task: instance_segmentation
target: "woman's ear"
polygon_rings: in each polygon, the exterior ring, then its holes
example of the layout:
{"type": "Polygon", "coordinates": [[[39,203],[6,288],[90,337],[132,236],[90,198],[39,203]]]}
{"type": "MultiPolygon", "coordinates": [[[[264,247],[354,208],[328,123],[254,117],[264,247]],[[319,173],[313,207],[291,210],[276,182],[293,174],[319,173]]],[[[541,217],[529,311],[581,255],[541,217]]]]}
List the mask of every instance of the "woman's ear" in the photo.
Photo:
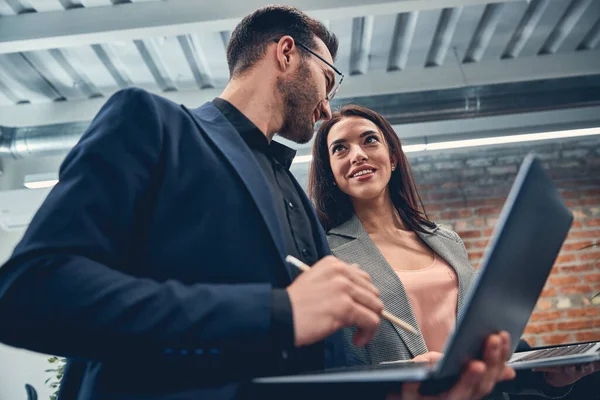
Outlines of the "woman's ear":
{"type": "Polygon", "coordinates": [[[391,168],[393,172],[397,167],[398,161],[397,162],[397,158],[393,153],[390,157],[391,168]]]}

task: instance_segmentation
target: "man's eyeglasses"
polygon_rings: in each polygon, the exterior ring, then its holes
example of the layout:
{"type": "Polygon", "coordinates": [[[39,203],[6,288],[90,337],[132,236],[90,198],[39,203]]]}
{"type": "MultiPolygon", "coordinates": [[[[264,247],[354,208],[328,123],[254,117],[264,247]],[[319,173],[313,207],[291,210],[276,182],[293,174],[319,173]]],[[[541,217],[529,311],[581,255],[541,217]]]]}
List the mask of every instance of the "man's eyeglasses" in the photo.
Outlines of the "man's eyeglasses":
{"type": "MultiPolygon", "coordinates": [[[[307,51],[320,60],[332,69],[336,74],[340,76],[339,82],[334,82],[333,88],[329,92],[326,96],[326,101],[331,101],[334,97],[338,91],[345,75],[334,66],[319,55],[306,46],[296,41],[296,45],[307,51]]],[[[279,43],[279,39],[273,39],[274,43],[279,43]]]]}

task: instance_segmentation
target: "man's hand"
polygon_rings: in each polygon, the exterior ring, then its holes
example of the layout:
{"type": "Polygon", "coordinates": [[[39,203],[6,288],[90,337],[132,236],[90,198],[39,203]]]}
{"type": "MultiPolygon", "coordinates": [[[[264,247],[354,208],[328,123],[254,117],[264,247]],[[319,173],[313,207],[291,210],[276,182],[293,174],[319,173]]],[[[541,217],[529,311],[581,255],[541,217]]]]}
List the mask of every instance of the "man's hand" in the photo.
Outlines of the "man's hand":
{"type": "MultiPolygon", "coordinates": [[[[419,393],[420,383],[403,383],[401,394],[389,394],[386,400],[466,400],[479,399],[490,393],[498,382],[514,379],[516,372],[505,364],[510,356],[510,334],[502,332],[488,336],[484,348],[484,361],[473,360],[467,364],[459,380],[448,392],[435,396],[424,396],[419,393]]],[[[415,357],[413,361],[435,361],[439,353],[431,352],[415,357]],[[424,358],[418,360],[420,356],[424,358]]]]}
{"type": "Polygon", "coordinates": [[[341,328],[352,326],[358,326],[358,331],[353,339],[355,346],[364,346],[372,339],[380,323],[380,315],[384,307],[378,290],[372,283],[369,275],[355,266],[351,266],[332,256],[328,256],[320,260],[308,271],[301,274],[287,289],[292,308],[296,346],[302,346],[311,344],[323,339],[341,328]]]}
{"type": "Polygon", "coordinates": [[[600,371],[600,362],[594,362],[585,364],[562,366],[558,367],[538,368],[532,370],[535,371],[543,372],[545,381],[550,385],[556,387],[562,387],[570,385],[576,382],[580,379],[595,372],[600,371]]]}

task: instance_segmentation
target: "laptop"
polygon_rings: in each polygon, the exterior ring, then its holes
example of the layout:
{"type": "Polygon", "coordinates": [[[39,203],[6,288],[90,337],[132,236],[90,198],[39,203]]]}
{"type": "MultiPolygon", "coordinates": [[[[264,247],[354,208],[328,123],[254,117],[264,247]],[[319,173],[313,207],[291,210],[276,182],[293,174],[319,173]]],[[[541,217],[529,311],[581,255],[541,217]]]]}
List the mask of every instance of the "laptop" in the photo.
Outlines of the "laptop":
{"type": "Polygon", "coordinates": [[[253,382],[260,385],[333,384],[377,384],[378,388],[389,386],[397,390],[400,382],[416,381],[423,382],[421,389],[423,394],[437,394],[448,390],[457,380],[463,368],[469,360],[482,358],[482,350],[485,339],[489,334],[503,330],[510,333],[512,350],[514,352],[572,223],[573,217],[535,155],[531,153],[527,155],[522,163],[499,217],[481,262],[480,271],[475,277],[465,300],[465,308],[453,332],[446,342],[443,358],[435,364],[408,362],[402,362],[328,369],[291,375],[254,378],[253,382]]]}
{"type": "Polygon", "coordinates": [[[514,353],[507,364],[515,369],[525,369],[551,367],[563,365],[578,364],[600,361],[600,341],[593,342],[577,343],[564,345],[552,346],[546,348],[514,353]]]}

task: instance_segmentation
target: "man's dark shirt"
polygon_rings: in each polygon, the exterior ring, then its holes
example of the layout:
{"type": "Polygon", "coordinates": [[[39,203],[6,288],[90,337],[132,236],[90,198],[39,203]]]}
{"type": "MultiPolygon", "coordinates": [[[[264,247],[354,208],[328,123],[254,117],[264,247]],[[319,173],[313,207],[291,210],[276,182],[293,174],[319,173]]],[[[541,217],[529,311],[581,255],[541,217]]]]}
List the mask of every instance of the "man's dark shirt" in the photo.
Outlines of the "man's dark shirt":
{"type": "MultiPolygon", "coordinates": [[[[264,173],[274,202],[284,241],[286,255],[291,255],[310,265],[314,264],[318,259],[317,247],[313,233],[314,229],[296,187],[292,181],[289,169],[296,152],[283,144],[273,141],[269,142],[264,133],[242,113],[230,103],[220,98],[216,98],[212,102],[233,126],[247,144],[264,173]]],[[[272,317],[274,338],[285,347],[292,347],[294,343],[294,337],[292,313],[290,301],[286,289],[274,289],[273,294],[273,308],[272,317]]],[[[294,277],[300,272],[293,269],[294,277]]]]}

